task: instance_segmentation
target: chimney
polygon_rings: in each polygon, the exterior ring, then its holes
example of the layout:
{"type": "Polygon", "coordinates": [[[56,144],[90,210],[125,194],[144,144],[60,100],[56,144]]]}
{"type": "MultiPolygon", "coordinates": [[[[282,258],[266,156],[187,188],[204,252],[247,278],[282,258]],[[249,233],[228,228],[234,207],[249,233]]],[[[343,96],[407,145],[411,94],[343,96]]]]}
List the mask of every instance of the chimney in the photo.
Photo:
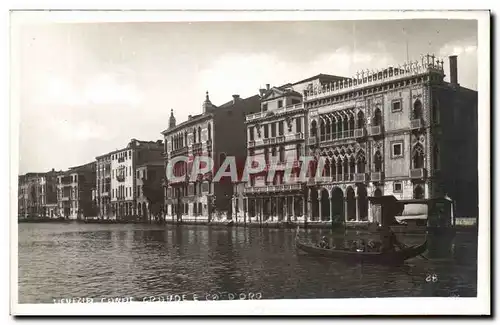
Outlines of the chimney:
{"type": "Polygon", "coordinates": [[[240,96],[236,94],[231,96],[233,97],[233,104],[240,99],[240,96]]]}
{"type": "Polygon", "coordinates": [[[458,82],[457,61],[457,56],[455,55],[451,55],[453,56],[449,56],[450,72],[450,82],[453,86],[454,85],[458,86],[458,82]]]}
{"type": "Polygon", "coordinates": [[[188,115],[188,120],[192,119],[192,115],[188,115]]]}
{"type": "Polygon", "coordinates": [[[261,97],[263,97],[264,93],[265,95],[266,89],[259,89],[260,98],[261,97]]]}
{"type": "Polygon", "coordinates": [[[270,88],[270,84],[266,84],[266,90],[269,90],[270,88]]]}

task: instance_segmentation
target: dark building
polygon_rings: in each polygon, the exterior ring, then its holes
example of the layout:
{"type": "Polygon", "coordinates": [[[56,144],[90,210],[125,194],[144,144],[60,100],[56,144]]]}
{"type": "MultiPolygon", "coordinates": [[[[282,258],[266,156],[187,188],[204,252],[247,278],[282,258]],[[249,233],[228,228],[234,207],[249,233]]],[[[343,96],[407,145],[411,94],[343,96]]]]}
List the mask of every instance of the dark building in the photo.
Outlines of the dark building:
{"type": "Polygon", "coordinates": [[[179,181],[165,180],[165,199],[167,216],[171,218],[181,218],[185,220],[191,218],[211,220],[213,214],[232,215],[231,201],[233,194],[233,184],[230,179],[224,178],[219,182],[212,182],[214,175],[227,156],[233,156],[240,161],[246,157],[246,143],[245,116],[260,111],[260,97],[257,95],[244,99],[237,95],[233,95],[233,100],[219,106],[212,105],[207,92],[206,99],[203,105],[203,113],[189,117],[187,121],[177,125],[172,112],[168,129],[162,132],[165,139],[165,167],[174,157],[187,156],[192,162],[195,156],[202,155],[213,158],[214,164],[214,171],[199,175],[198,179],[191,182],[187,179],[191,172],[191,166],[189,162],[176,164],[173,168],[174,175],[179,176],[185,175],[187,178],[179,181]]]}

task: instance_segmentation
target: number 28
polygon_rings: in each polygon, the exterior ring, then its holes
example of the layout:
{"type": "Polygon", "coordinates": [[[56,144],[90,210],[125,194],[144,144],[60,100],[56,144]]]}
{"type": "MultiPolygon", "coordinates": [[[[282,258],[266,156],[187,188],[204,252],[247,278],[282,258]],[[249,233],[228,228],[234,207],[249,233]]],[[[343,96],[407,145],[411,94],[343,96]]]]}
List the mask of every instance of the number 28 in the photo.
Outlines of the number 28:
{"type": "Polygon", "coordinates": [[[438,276],[435,274],[428,274],[426,277],[426,282],[437,282],[438,280],[438,276]]]}

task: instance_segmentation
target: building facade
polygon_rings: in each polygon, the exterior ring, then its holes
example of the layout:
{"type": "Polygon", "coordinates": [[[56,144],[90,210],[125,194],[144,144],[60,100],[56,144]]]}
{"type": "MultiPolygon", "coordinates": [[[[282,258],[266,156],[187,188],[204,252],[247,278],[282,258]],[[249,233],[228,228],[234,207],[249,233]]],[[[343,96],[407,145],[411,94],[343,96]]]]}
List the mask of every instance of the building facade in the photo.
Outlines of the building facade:
{"type": "Polygon", "coordinates": [[[167,218],[180,221],[192,218],[210,221],[215,217],[222,215],[231,218],[233,211],[232,201],[233,197],[233,182],[229,179],[223,178],[218,182],[212,182],[215,173],[229,155],[241,160],[246,157],[246,137],[244,123],[246,114],[257,113],[260,109],[259,96],[257,95],[244,99],[234,94],[232,100],[220,106],[216,106],[211,103],[207,92],[205,101],[202,106],[204,112],[195,116],[189,116],[188,120],[178,125],[172,112],[169,123],[169,128],[162,132],[165,139],[165,161],[166,173],[168,173],[169,161],[181,156],[188,157],[188,161],[175,164],[172,169],[173,175],[185,177],[182,179],[165,181],[165,201],[167,218]],[[199,174],[197,179],[189,181],[188,177],[192,170],[192,164],[196,156],[205,156],[213,159],[215,168],[207,173],[199,174]]]}
{"type": "Polygon", "coordinates": [[[68,219],[83,219],[94,216],[97,214],[92,196],[92,191],[95,187],[96,175],[96,162],[92,162],[87,164],[75,167],[73,167],[66,171],[61,173],[57,177],[57,194],[58,216],[68,219]]]}
{"type": "Polygon", "coordinates": [[[266,84],[266,89],[261,90],[260,112],[246,116],[247,142],[247,156],[261,156],[268,167],[274,164],[276,172],[272,177],[266,171],[252,176],[243,189],[246,200],[244,207],[244,213],[248,212],[249,221],[254,222],[292,220],[305,216],[305,203],[304,198],[305,184],[299,182],[292,184],[283,182],[286,168],[292,169],[295,174],[299,171],[301,166],[300,159],[305,154],[307,131],[307,112],[303,104],[303,95],[304,91],[332,82],[345,79],[341,77],[322,74],[291,84],[287,84],[279,87],[270,87],[266,84]],[[288,167],[286,162],[290,162],[288,167]]]}
{"type": "Polygon", "coordinates": [[[96,157],[96,186],[94,194],[95,205],[96,204],[98,208],[98,217],[102,219],[109,219],[112,217],[111,204],[111,154],[107,154],[96,157]]]}
{"type": "MultiPolygon", "coordinates": [[[[107,217],[116,220],[136,220],[138,216],[137,205],[137,200],[138,196],[136,171],[137,167],[146,163],[156,161],[161,161],[163,157],[164,146],[162,141],[143,141],[132,139],[125,148],[111,152],[106,155],[110,157],[109,167],[111,172],[110,185],[110,206],[111,210],[107,217]]],[[[99,210],[106,210],[105,201],[101,201],[101,205],[99,206],[99,210]]]]}
{"type": "Polygon", "coordinates": [[[137,214],[139,219],[146,222],[150,222],[157,218],[162,217],[161,213],[164,206],[164,193],[163,184],[165,167],[163,161],[150,162],[137,166],[136,171],[137,210],[137,214]]]}
{"type": "Polygon", "coordinates": [[[457,80],[456,57],[450,57],[450,83],[444,81],[443,61],[428,54],[419,61],[405,63],[402,67],[394,68],[390,67],[375,73],[362,73],[355,78],[308,90],[304,98],[304,106],[308,113],[309,133],[307,148],[309,153],[325,163],[324,174],[326,181],[311,177],[307,184],[308,217],[312,220],[328,221],[334,218],[349,221],[379,221],[380,214],[370,210],[368,196],[394,195],[398,199],[424,200],[449,195],[452,199],[471,203],[456,213],[473,213],[478,203],[472,197],[477,194],[477,99],[477,93],[459,86],[457,80]],[[472,198],[466,197],[468,192],[472,198]]]}
{"type": "Polygon", "coordinates": [[[50,217],[54,218],[57,214],[55,208],[57,205],[57,172],[53,170],[45,173],[26,173],[28,174],[18,176],[18,216],[24,218],[29,216],[32,217],[50,217]]]}

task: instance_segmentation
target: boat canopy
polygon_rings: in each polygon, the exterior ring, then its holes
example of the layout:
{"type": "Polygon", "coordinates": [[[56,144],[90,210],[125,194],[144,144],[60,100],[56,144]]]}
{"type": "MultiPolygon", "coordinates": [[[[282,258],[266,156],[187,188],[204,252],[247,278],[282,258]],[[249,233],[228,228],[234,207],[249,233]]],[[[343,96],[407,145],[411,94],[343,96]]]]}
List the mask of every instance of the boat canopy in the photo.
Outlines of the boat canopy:
{"type": "Polygon", "coordinates": [[[408,203],[404,205],[404,209],[401,215],[399,215],[395,216],[396,220],[400,221],[405,220],[415,220],[413,219],[426,220],[428,217],[428,204],[422,203],[408,203]]]}

